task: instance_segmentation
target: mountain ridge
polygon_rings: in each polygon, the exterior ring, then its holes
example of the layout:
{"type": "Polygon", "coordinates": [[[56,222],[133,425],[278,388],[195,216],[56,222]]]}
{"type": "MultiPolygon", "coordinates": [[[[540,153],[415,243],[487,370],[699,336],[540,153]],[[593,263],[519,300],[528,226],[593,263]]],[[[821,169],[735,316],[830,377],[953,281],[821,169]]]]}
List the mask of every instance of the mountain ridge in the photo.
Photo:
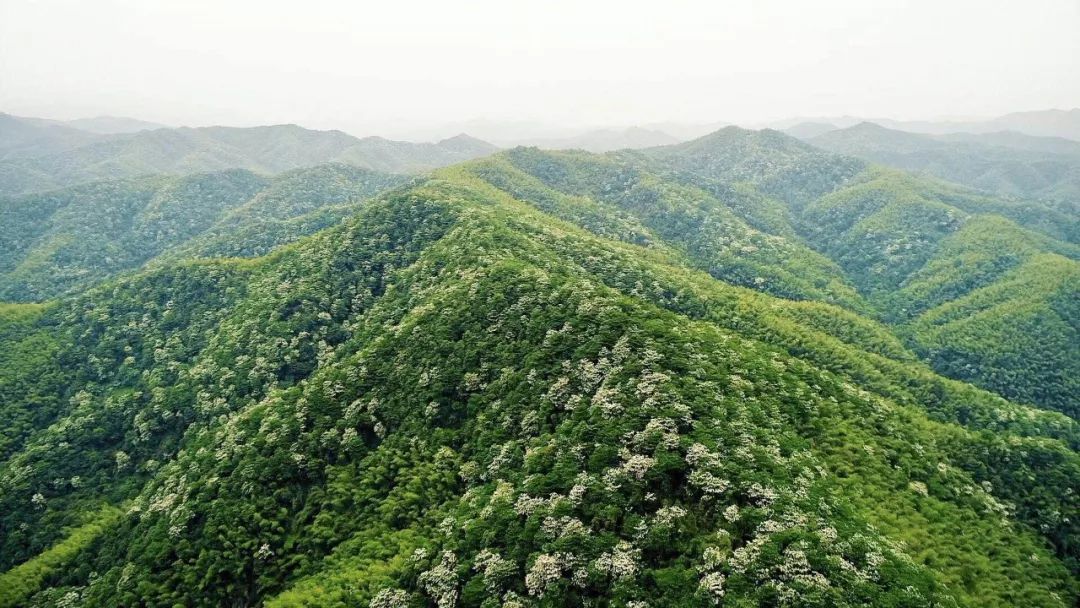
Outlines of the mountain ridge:
{"type": "Polygon", "coordinates": [[[807,139],[809,143],[830,151],[851,155],[906,170],[922,171],[950,181],[1001,195],[1044,201],[1075,208],[1080,192],[1080,143],[1061,138],[1043,138],[1006,131],[983,134],[926,135],[894,130],[872,123],[865,122],[853,126],[824,133],[807,139]]]}
{"type": "Polygon", "coordinates": [[[895,130],[926,134],[946,134],[959,132],[976,134],[1003,131],[1014,131],[1035,136],[1061,137],[1076,141],[1080,139],[1080,108],[1037,110],[1025,112],[1016,112],[986,119],[946,120],[901,120],[878,117],[841,116],[808,118],[794,118],[766,123],[760,126],[784,129],[806,122],[821,122],[834,124],[839,128],[846,128],[861,122],[873,122],[895,130]]]}
{"type": "Polygon", "coordinates": [[[416,173],[491,153],[496,147],[479,140],[453,138],[434,143],[399,142],[378,137],[357,138],[340,131],[313,131],[291,123],[258,127],[186,127],[159,129],[107,136],[93,136],[77,145],[65,145],[62,150],[9,158],[0,163],[0,196],[32,193],[103,179],[167,173],[180,174],[238,168],[268,174],[330,162],[343,162],[373,170],[395,173],[416,173]]]}
{"type": "Polygon", "coordinates": [[[238,169],[212,176],[213,191],[195,176],[104,182],[114,188],[145,189],[146,213],[113,213],[152,235],[173,238],[165,219],[191,217],[190,200],[207,206],[208,242],[185,241],[147,264],[44,303],[0,306],[0,532],[0,606],[86,605],[451,606],[633,605],[747,605],[1066,608],[1077,600],[1078,496],[1068,491],[1080,477],[1080,423],[1069,402],[1035,391],[1004,396],[1007,387],[1069,390],[1069,349],[1050,349],[1058,379],[1031,374],[1040,328],[1075,319],[1076,245],[1061,239],[1052,210],[825,152],[782,133],[730,128],[682,145],[602,154],[518,147],[380,187],[375,176],[344,164],[297,170],[271,178],[238,169]],[[236,226],[265,233],[263,219],[292,221],[326,212],[338,219],[274,242],[237,236],[236,226]],[[369,200],[340,198],[360,188],[374,192],[369,200]],[[1009,331],[1031,334],[1010,352],[1009,331]]]}

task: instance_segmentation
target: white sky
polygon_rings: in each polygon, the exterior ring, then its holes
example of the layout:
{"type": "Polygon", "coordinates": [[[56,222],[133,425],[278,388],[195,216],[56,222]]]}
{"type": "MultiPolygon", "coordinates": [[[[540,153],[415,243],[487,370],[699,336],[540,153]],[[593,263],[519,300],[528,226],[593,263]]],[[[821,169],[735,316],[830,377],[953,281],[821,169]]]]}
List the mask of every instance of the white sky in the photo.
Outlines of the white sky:
{"type": "Polygon", "coordinates": [[[183,0],[0,0],[0,111],[23,115],[69,118],[107,114],[132,116],[175,125],[296,123],[315,128],[342,128],[358,134],[392,134],[429,125],[470,120],[526,120],[565,125],[616,125],[666,121],[750,123],[787,117],[850,114],[910,119],[949,116],[991,116],[1011,111],[1080,106],[1080,0],[772,0],[702,1],[479,0],[475,1],[183,0]]]}

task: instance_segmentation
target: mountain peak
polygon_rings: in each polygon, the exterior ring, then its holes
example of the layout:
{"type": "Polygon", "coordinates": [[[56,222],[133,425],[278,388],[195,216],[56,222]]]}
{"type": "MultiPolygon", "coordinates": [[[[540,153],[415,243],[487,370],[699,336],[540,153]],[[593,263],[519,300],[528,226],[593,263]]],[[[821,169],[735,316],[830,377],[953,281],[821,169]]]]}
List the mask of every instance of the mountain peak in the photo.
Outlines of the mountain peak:
{"type": "Polygon", "coordinates": [[[436,145],[443,148],[457,152],[481,154],[488,154],[493,153],[500,148],[488,142],[474,137],[463,132],[454,136],[438,141],[436,145]]]}
{"type": "Polygon", "coordinates": [[[929,135],[908,132],[887,127],[873,121],[863,121],[845,128],[829,131],[808,139],[811,143],[830,142],[848,142],[877,145],[882,144],[905,148],[914,145],[925,145],[925,142],[932,142],[933,138],[929,135]]]}
{"type": "Polygon", "coordinates": [[[894,129],[890,129],[872,121],[865,121],[865,120],[843,130],[850,131],[876,131],[880,132],[891,131],[895,131],[894,129]]]}
{"type": "Polygon", "coordinates": [[[773,129],[767,129],[756,130],[730,125],[721,128],[711,133],[696,139],[673,146],[687,151],[696,149],[700,150],[709,148],[726,147],[783,150],[789,152],[812,152],[813,148],[792,136],[773,129]]]}

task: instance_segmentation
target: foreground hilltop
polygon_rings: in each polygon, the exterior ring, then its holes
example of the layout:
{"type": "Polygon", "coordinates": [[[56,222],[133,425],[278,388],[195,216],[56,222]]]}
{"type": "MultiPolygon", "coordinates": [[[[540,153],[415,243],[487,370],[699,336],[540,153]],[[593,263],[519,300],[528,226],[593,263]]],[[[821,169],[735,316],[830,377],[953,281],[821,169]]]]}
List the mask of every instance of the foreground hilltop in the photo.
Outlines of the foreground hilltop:
{"type": "Polygon", "coordinates": [[[0,605],[483,606],[686,606],[1070,606],[1076,602],[1078,499],[1080,427],[1075,417],[1073,375],[1050,376],[1023,361],[1035,344],[1002,342],[1023,318],[1047,332],[1042,350],[1068,368],[1075,318],[1076,235],[1059,210],[1002,200],[821,151],[779,133],[726,129],[699,141],[645,151],[599,155],[520,148],[447,168],[356,203],[344,219],[256,258],[260,250],[167,252],[137,273],[103,277],[84,293],[0,308],[5,364],[0,367],[0,605]]]}

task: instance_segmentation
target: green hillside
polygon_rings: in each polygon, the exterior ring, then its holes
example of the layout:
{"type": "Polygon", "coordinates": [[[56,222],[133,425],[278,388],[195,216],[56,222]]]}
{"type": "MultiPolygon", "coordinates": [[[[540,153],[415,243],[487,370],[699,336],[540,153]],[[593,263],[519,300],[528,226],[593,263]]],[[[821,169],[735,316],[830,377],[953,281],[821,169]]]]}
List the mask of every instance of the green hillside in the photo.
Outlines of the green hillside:
{"type": "Polygon", "coordinates": [[[865,169],[865,162],[824,153],[794,138],[773,130],[752,131],[735,127],[725,127],[717,132],[689,142],[651,150],[650,156],[659,160],[675,170],[703,178],[711,178],[729,182],[744,182],[752,184],[764,193],[798,208],[846,183],[865,169]]]}
{"type": "MultiPolygon", "coordinates": [[[[1080,265],[1076,241],[1079,216],[1023,200],[993,197],[954,185],[823,153],[775,131],[756,132],[729,128],[696,141],[651,151],[646,159],[636,160],[668,178],[719,194],[721,199],[737,200],[738,187],[748,187],[785,206],[782,211],[767,203],[754,206],[770,220],[757,223],[788,241],[810,248],[840,270],[831,273],[853,288],[863,305],[804,291],[776,295],[832,302],[892,324],[896,333],[910,337],[908,342],[941,372],[1031,403],[1075,414],[1077,399],[1075,388],[1065,379],[1080,376],[1079,360],[1051,347],[1057,369],[1033,372],[1034,362],[1048,361],[1041,352],[1043,343],[1067,341],[1080,329],[1073,315],[1049,324],[1039,310],[1059,310],[1058,301],[1080,300],[1080,283],[1066,280],[1057,291],[1038,290],[1020,295],[1007,285],[997,289],[999,299],[1026,303],[1013,308],[1008,319],[995,317],[1007,307],[980,314],[993,320],[984,329],[1018,323],[1030,332],[1024,340],[1001,341],[1010,335],[999,330],[981,337],[981,348],[964,348],[962,353],[930,354],[933,342],[915,327],[913,317],[934,307],[960,299],[978,289],[991,289],[1010,270],[1038,255],[1058,255],[1059,272],[1068,278],[1080,265]]],[[[776,255],[771,264],[782,269],[794,269],[811,255],[776,255]]],[[[957,315],[977,309],[960,306],[957,315]]],[[[798,273],[803,277],[816,276],[804,269],[798,273]]]]}
{"type": "MultiPolygon", "coordinates": [[[[45,306],[14,307],[0,317],[10,345],[24,351],[45,343],[56,353],[47,366],[16,358],[0,372],[3,404],[5,460],[0,465],[0,567],[24,583],[0,587],[0,605],[240,605],[297,606],[680,605],[1070,606],[1076,602],[1077,495],[1061,491],[1080,480],[1080,425],[1068,417],[1020,405],[933,373],[878,323],[809,297],[798,302],[731,285],[707,265],[699,239],[756,238],[736,212],[711,196],[608,158],[520,151],[450,169],[360,207],[344,222],[259,258],[166,263],[45,306]],[[686,232],[665,225],[664,216],[687,222],[686,232]]],[[[837,271],[823,257],[816,271],[837,271]]],[[[781,263],[765,254],[753,264],[781,263]]]]}
{"type": "Polygon", "coordinates": [[[831,131],[808,138],[811,144],[830,151],[854,156],[900,169],[923,172],[953,182],[1001,195],[1045,202],[1053,206],[1067,207],[1075,214],[1080,197],[1080,142],[1060,138],[1038,137],[1012,132],[976,134],[926,135],[893,130],[871,123],[862,123],[851,127],[831,131]]]}
{"type": "Polygon", "coordinates": [[[1018,401],[1043,404],[1080,419],[1080,317],[1080,300],[1077,296],[1080,283],[1080,263],[1050,253],[1033,257],[991,284],[929,310],[912,322],[915,341],[937,367],[950,376],[978,383],[1018,401]]]}
{"type": "Polygon", "coordinates": [[[579,223],[602,236],[615,236],[621,240],[664,243],[683,251],[691,262],[728,283],[752,287],[784,297],[841,303],[855,309],[863,307],[859,297],[834,263],[791,237],[783,230],[757,229],[743,210],[760,202],[747,196],[719,197],[703,189],[667,181],[637,167],[635,163],[581,153],[548,153],[530,149],[516,149],[505,154],[505,163],[481,161],[471,168],[476,174],[521,199],[543,206],[550,213],[579,223]],[[595,205],[596,220],[582,222],[576,216],[585,205],[595,205]],[[623,229],[602,227],[601,222],[617,218],[630,225],[623,229]],[[561,208],[553,208],[551,201],[564,200],[561,208]]]}
{"type": "MultiPolygon", "coordinates": [[[[730,127],[698,140],[652,150],[601,155],[520,148],[466,166],[470,173],[502,191],[601,236],[664,251],[720,280],[792,300],[830,303],[892,325],[892,331],[942,372],[1038,405],[1073,411],[1071,387],[1058,380],[1074,372],[1068,359],[1050,387],[1039,384],[1048,378],[1024,373],[999,382],[931,355],[911,326],[918,315],[1000,281],[1007,272],[1038,254],[1060,254],[1066,267],[1077,263],[1077,216],[1027,202],[989,196],[965,188],[824,153],[776,131],[751,131],[730,127]]],[[[120,272],[197,257],[253,257],[335,224],[356,212],[363,199],[405,180],[337,164],[289,172],[272,179],[241,171],[175,178],[163,177],[93,184],[13,200],[3,244],[8,253],[0,262],[0,294],[8,300],[33,301],[83,289],[120,272]]],[[[1036,360],[1043,325],[1027,318],[1035,339],[969,352],[955,362],[997,369],[992,360],[1036,360]]],[[[253,148],[258,130],[230,130],[231,144],[253,148]]],[[[477,151],[474,141],[464,136],[446,140],[459,149],[477,151]]],[[[1064,285],[1062,299],[1076,295],[1075,285],[1064,285]]]]}
{"type": "Polygon", "coordinates": [[[199,255],[256,255],[341,220],[346,210],[379,192],[406,182],[404,177],[340,165],[326,165],[267,178],[242,170],[174,177],[158,177],[101,182],[2,201],[5,220],[0,228],[0,298],[11,301],[36,301],[78,291],[124,271],[136,269],[158,255],[189,257],[199,255]]]}
{"type": "Polygon", "coordinates": [[[1074,245],[1056,241],[1041,234],[1022,228],[1015,223],[999,216],[988,214],[973,217],[939,243],[932,258],[916,272],[907,276],[900,289],[890,296],[888,308],[902,318],[909,318],[932,307],[949,302],[978,288],[989,285],[1009,271],[1040,254],[1055,253],[1074,259],[1080,258],[1080,250],[1074,245]]]}
{"type": "Polygon", "coordinates": [[[6,606],[672,606],[1073,607],[1080,598],[1080,455],[1077,249],[1048,210],[822,152],[780,133],[728,129],[684,145],[602,155],[520,148],[409,178],[334,163],[267,176],[244,170],[99,182],[4,201],[0,243],[3,298],[49,302],[0,304],[0,604],[6,606]]]}

